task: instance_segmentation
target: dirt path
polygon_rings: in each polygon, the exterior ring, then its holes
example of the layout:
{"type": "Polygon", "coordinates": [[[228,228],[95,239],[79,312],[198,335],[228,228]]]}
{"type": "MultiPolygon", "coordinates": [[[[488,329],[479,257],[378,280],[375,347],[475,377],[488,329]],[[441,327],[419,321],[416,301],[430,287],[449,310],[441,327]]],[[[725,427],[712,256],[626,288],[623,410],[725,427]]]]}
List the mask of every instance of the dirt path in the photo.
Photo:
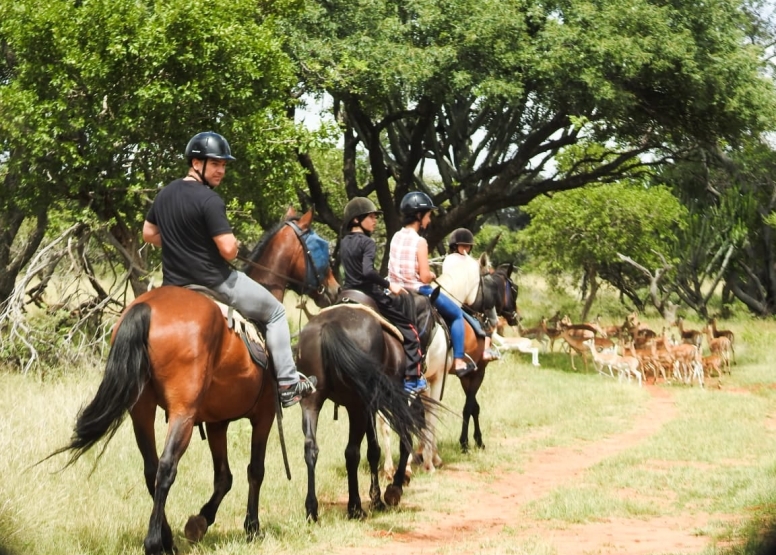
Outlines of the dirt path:
{"type": "MultiPolygon", "coordinates": [[[[590,467],[644,441],[676,416],[676,407],[670,391],[660,387],[648,387],[651,397],[646,412],[651,417],[639,419],[630,431],[582,447],[549,449],[539,452],[525,465],[524,472],[504,475],[492,482],[480,484],[481,494],[467,504],[466,508],[453,509],[448,514],[428,514],[429,523],[409,533],[389,533],[392,540],[382,549],[370,549],[370,553],[409,555],[456,552],[455,545],[476,540],[484,542],[508,526],[517,543],[535,538],[551,543],[559,555],[618,555],[626,553],[630,555],[697,553],[708,545],[708,538],[693,533],[713,516],[697,515],[646,520],[610,519],[606,521],[568,526],[562,529],[548,527],[547,522],[527,520],[521,509],[526,503],[541,498],[560,486],[573,484],[590,467]]],[[[469,481],[473,479],[469,473],[461,472],[460,481],[469,481]]],[[[447,467],[444,472],[458,472],[447,467]]]]}

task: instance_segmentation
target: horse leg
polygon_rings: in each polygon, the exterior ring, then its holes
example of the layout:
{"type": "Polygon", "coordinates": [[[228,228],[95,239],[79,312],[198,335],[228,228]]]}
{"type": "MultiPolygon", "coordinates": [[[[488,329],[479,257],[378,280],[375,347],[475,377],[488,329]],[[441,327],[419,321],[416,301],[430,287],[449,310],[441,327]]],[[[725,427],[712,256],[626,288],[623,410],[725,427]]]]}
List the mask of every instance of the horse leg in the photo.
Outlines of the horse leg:
{"type": "MultiPolygon", "coordinates": [[[[375,418],[372,418],[371,425],[366,428],[367,448],[367,458],[370,470],[370,487],[369,492],[372,510],[385,510],[385,504],[381,498],[381,491],[379,481],[379,462],[381,450],[377,437],[375,425],[375,418]]],[[[382,416],[376,418],[382,420],[382,416]]]]}
{"type": "Polygon", "coordinates": [[[395,473],[395,469],[392,456],[391,435],[391,429],[384,417],[378,412],[376,420],[377,432],[379,436],[382,447],[382,451],[384,455],[383,474],[387,479],[391,480],[395,473]]]}
{"type": "Polygon", "coordinates": [[[315,470],[319,453],[319,449],[316,436],[320,406],[318,405],[313,406],[308,404],[308,400],[306,398],[301,402],[302,406],[302,427],[305,438],[304,449],[308,480],[308,489],[305,503],[307,519],[317,523],[318,517],[318,502],[315,491],[315,470]]]}
{"type": "Polygon", "coordinates": [[[408,464],[410,453],[409,445],[400,439],[400,453],[397,468],[393,478],[392,483],[387,486],[384,494],[385,502],[391,506],[398,506],[401,500],[403,493],[403,486],[405,479],[405,469],[408,464]]]}
{"type": "Polygon", "coordinates": [[[462,418],[462,427],[459,442],[462,453],[468,453],[469,449],[468,433],[469,429],[469,421],[471,417],[472,410],[468,391],[468,387],[470,382],[469,376],[465,376],[461,381],[461,384],[464,390],[465,396],[462,418]]]}
{"type": "Polygon", "coordinates": [[[164,449],[158,465],[155,484],[153,508],[149,524],[149,530],[144,542],[145,551],[147,555],[155,555],[165,552],[170,553],[175,551],[170,537],[169,545],[165,545],[163,538],[163,530],[169,527],[166,520],[165,509],[166,501],[171,487],[175,480],[178,463],[188,447],[191,438],[193,427],[193,420],[191,416],[185,415],[177,415],[171,417],[164,449]]]}
{"type": "MultiPolygon", "coordinates": [[[[398,506],[401,500],[403,493],[403,486],[406,474],[404,469],[407,467],[412,447],[411,438],[405,433],[400,433],[400,452],[398,465],[391,484],[387,486],[384,496],[386,503],[391,506],[398,506]]],[[[425,418],[425,412],[424,405],[420,397],[415,397],[411,402],[410,410],[419,411],[421,416],[425,418]]],[[[424,420],[424,429],[427,429],[426,423],[424,420]]]]}
{"type": "MultiPolygon", "coordinates": [[[[441,401],[447,370],[452,366],[452,352],[448,347],[444,334],[436,334],[427,354],[427,376],[429,387],[425,393],[431,399],[437,402],[441,401]]],[[[442,466],[443,462],[438,452],[436,437],[436,429],[438,421],[437,411],[432,410],[425,413],[425,432],[419,440],[423,467],[426,472],[433,473],[435,469],[442,466]]]]}
{"type": "MultiPolygon", "coordinates": [[[[152,393],[152,389],[147,386],[131,410],[130,415],[133,425],[134,435],[144,463],[144,476],[148,492],[153,498],[155,493],[155,482],[159,464],[159,460],[156,445],[154,424],[157,405],[152,393]]],[[[162,546],[164,550],[170,552],[174,551],[172,531],[166,519],[163,514],[161,529],[162,546]]]]}
{"type": "Polygon", "coordinates": [[[210,423],[206,425],[208,441],[212,457],[214,472],[214,488],[212,496],[200,510],[199,514],[190,516],[184,528],[185,537],[192,542],[200,542],[209,527],[214,523],[217,511],[223,499],[232,487],[233,477],[228,464],[227,445],[227,435],[228,421],[218,423],[210,423]]]}
{"type": "Polygon", "coordinates": [[[461,448],[463,452],[468,452],[468,421],[471,416],[474,428],[473,436],[477,447],[481,449],[485,448],[482,438],[482,434],[479,421],[480,407],[476,399],[476,395],[484,379],[485,367],[480,367],[477,372],[473,372],[462,381],[466,395],[463,414],[464,422],[460,439],[461,448]]]}
{"type": "MultiPolygon", "coordinates": [[[[250,461],[247,471],[249,489],[246,516],[244,523],[244,529],[250,542],[258,535],[260,529],[259,514],[259,503],[260,491],[265,474],[265,461],[268,438],[274,421],[275,414],[273,398],[264,395],[264,401],[259,405],[268,408],[259,412],[257,417],[251,419],[252,426],[251,453],[250,461]]],[[[275,395],[268,388],[269,395],[275,395]]]]}
{"type": "MultiPolygon", "coordinates": [[[[419,441],[422,449],[422,462],[424,470],[428,473],[435,473],[436,467],[442,466],[442,461],[438,454],[435,431],[436,431],[437,417],[434,411],[428,411],[425,415],[425,432],[419,441]]],[[[438,397],[434,397],[433,384],[430,397],[437,399],[438,397]]]]}
{"type": "Polygon", "coordinates": [[[360,447],[366,432],[366,424],[369,418],[361,411],[352,411],[348,410],[350,426],[348,443],[345,452],[345,460],[347,473],[348,489],[348,503],[347,505],[348,517],[352,519],[361,519],[365,518],[366,514],[362,507],[359,493],[358,482],[358,469],[360,462],[360,447]]]}

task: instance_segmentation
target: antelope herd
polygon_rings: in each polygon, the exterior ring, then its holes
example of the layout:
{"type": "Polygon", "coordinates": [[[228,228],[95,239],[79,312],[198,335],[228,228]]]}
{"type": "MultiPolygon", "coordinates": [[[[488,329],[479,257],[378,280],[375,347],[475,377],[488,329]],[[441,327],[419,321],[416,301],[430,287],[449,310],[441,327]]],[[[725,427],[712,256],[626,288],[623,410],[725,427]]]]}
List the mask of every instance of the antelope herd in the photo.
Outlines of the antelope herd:
{"type": "Polygon", "coordinates": [[[682,317],[678,317],[668,326],[664,326],[659,333],[640,321],[637,312],[631,312],[621,325],[603,325],[600,316],[591,322],[573,324],[567,315],[562,317],[559,312],[549,319],[543,317],[535,327],[525,328],[518,322],[516,338],[502,338],[501,349],[510,349],[512,345],[520,345],[519,352],[532,352],[534,365],[538,366],[537,348],[530,349],[530,339],[540,343],[543,352],[554,352],[555,340],[562,339],[569,355],[572,368],[576,370],[575,357],[580,356],[587,371],[589,360],[600,374],[624,381],[635,381],[640,385],[651,377],[653,384],[659,379],[703,386],[705,377],[721,378],[723,373],[731,373],[731,362],[735,365],[734,335],[731,331],[717,329],[717,318],[711,318],[702,330],[689,329],[682,317]],[[677,328],[678,335],[671,334],[671,328],[677,328]],[[709,353],[704,357],[704,342],[709,353]]]}

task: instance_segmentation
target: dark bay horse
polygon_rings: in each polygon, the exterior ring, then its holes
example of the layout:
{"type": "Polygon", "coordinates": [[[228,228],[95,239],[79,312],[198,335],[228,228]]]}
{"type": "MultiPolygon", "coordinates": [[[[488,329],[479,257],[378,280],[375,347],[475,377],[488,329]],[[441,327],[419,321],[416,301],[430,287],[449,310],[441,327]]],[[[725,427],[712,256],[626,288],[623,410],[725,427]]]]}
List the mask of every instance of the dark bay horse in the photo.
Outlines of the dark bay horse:
{"type": "Polygon", "coordinates": [[[425,397],[410,397],[403,389],[404,353],[401,340],[383,328],[375,315],[362,307],[339,305],[322,311],[305,326],[299,336],[298,351],[298,368],[303,374],[317,377],[317,392],[302,400],[305,459],[308,471],[308,490],[305,505],[308,519],[318,521],[318,502],[315,490],[315,471],[319,450],[316,435],[320,411],[326,399],[344,407],[348,413],[349,431],[345,455],[348,489],[347,515],[351,518],[362,518],[366,515],[361,504],[357,475],[363,438],[367,437],[367,456],[371,476],[369,493],[372,509],[384,509],[386,503],[394,507],[401,500],[404,471],[414,437],[422,437],[425,409],[434,410],[433,406],[424,407],[425,397]],[[400,437],[400,457],[399,468],[385,492],[385,503],[381,498],[378,469],[381,450],[376,436],[375,419],[378,410],[400,437]]]}
{"type": "MultiPolygon", "coordinates": [[[[185,528],[186,537],[192,541],[199,541],[215,519],[218,507],[233,483],[227,456],[227,428],[232,420],[248,418],[252,426],[250,462],[248,468],[249,493],[244,527],[249,539],[259,532],[259,493],[264,478],[267,441],[276,414],[277,388],[271,361],[267,370],[254,363],[241,337],[229,327],[219,307],[204,295],[182,287],[164,286],[143,294],[128,306],[113,331],[111,347],[103,379],[93,400],[79,412],[70,444],[54,453],[71,452],[70,465],[103,438],[111,439],[128,412],[132,420],[136,441],[143,458],[146,486],[153,499],[153,508],[144,545],[146,554],[174,553],[173,536],[165,512],[165,504],[176,475],[178,464],[189,444],[194,426],[204,422],[214,465],[214,491],[197,515],[190,517],[185,528]],[[154,426],[157,405],[167,413],[168,430],[161,458],[157,455],[154,426]]],[[[311,252],[325,247],[311,232],[312,211],[297,220],[287,220],[265,234],[248,261],[252,278],[266,285],[280,301],[287,284],[311,294],[319,306],[328,306],[340,289],[329,268],[327,244],[325,268],[314,261],[323,259],[322,254],[311,252]]]]}
{"type": "MultiPolygon", "coordinates": [[[[465,396],[462,430],[459,440],[462,451],[467,452],[469,448],[468,433],[470,419],[474,425],[473,438],[478,448],[484,448],[479,420],[480,408],[476,396],[483,382],[488,361],[482,359],[484,347],[484,340],[477,337],[470,325],[466,324],[465,351],[474,361],[477,365],[477,371],[468,374],[460,379],[465,396]]],[[[511,278],[513,264],[503,264],[494,271],[485,273],[482,277],[480,289],[477,299],[471,308],[477,312],[481,312],[490,307],[495,306],[497,314],[504,317],[510,325],[517,325],[517,310],[516,305],[518,290],[511,278]]]]}

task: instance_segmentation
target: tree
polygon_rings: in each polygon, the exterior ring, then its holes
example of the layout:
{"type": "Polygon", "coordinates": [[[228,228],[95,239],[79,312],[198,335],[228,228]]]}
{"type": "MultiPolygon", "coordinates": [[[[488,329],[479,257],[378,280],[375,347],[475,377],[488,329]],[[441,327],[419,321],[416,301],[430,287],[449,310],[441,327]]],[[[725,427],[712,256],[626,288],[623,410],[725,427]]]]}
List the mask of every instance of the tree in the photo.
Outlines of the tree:
{"type": "Polygon", "coordinates": [[[585,301],[581,317],[586,319],[599,287],[599,279],[610,283],[639,308],[645,306],[640,291],[650,284],[641,272],[637,271],[618,255],[624,255],[648,268],[664,264],[676,248],[675,239],[677,231],[685,225],[686,211],[666,186],[644,187],[642,183],[622,182],[604,186],[600,185],[555,194],[551,197],[539,197],[525,207],[532,221],[520,234],[521,247],[552,277],[558,277],[569,272],[582,272],[585,301]]]}
{"type": "MultiPolygon", "coordinates": [[[[389,234],[400,226],[396,206],[408,190],[424,189],[444,208],[429,230],[430,244],[438,243],[456,226],[476,227],[483,217],[501,208],[521,206],[544,194],[582,187],[590,183],[613,183],[675,158],[697,144],[737,143],[741,136],[773,125],[775,100],[772,82],[764,76],[763,47],[748,39],[754,18],[739,0],[706,3],[636,0],[608,4],[577,0],[552,3],[481,0],[420,0],[411,3],[388,0],[327,2],[307,0],[302,17],[285,22],[290,52],[297,63],[303,93],[332,97],[334,118],[340,124],[343,144],[342,172],[348,197],[374,194],[385,213],[389,234]],[[604,153],[581,149],[591,155],[560,171],[556,160],[568,147],[587,144],[607,145],[604,153]],[[360,182],[352,170],[358,151],[367,153],[371,178],[360,182]],[[432,163],[439,173],[427,171],[432,163]]],[[[311,194],[319,213],[328,214],[326,196],[311,194]]],[[[327,221],[334,228],[340,224],[333,215],[327,221]]]]}
{"type": "Polygon", "coordinates": [[[122,263],[132,270],[130,278],[136,294],[146,289],[146,265],[138,231],[155,188],[186,171],[181,151],[194,133],[210,128],[228,136],[237,159],[223,192],[229,202],[239,196],[239,207],[254,202],[256,219],[266,222],[294,197],[289,182],[301,176],[293,157],[299,136],[288,116],[294,73],[276,32],[276,18],[292,4],[233,1],[226,10],[221,4],[205,3],[196,5],[180,0],[165,2],[114,2],[102,0],[36,2],[31,0],[0,0],[0,150],[4,176],[0,199],[0,222],[10,222],[0,240],[0,262],[8,271],[0,288],[0,298],[4,298],[19,266],[7,262],[21,215],[38,222],[34,233],[41,235],[46,226],[46,212],[53,203],[75,203],[74,220],[94,218],[106,224],[123,257],[122,263]]]}

